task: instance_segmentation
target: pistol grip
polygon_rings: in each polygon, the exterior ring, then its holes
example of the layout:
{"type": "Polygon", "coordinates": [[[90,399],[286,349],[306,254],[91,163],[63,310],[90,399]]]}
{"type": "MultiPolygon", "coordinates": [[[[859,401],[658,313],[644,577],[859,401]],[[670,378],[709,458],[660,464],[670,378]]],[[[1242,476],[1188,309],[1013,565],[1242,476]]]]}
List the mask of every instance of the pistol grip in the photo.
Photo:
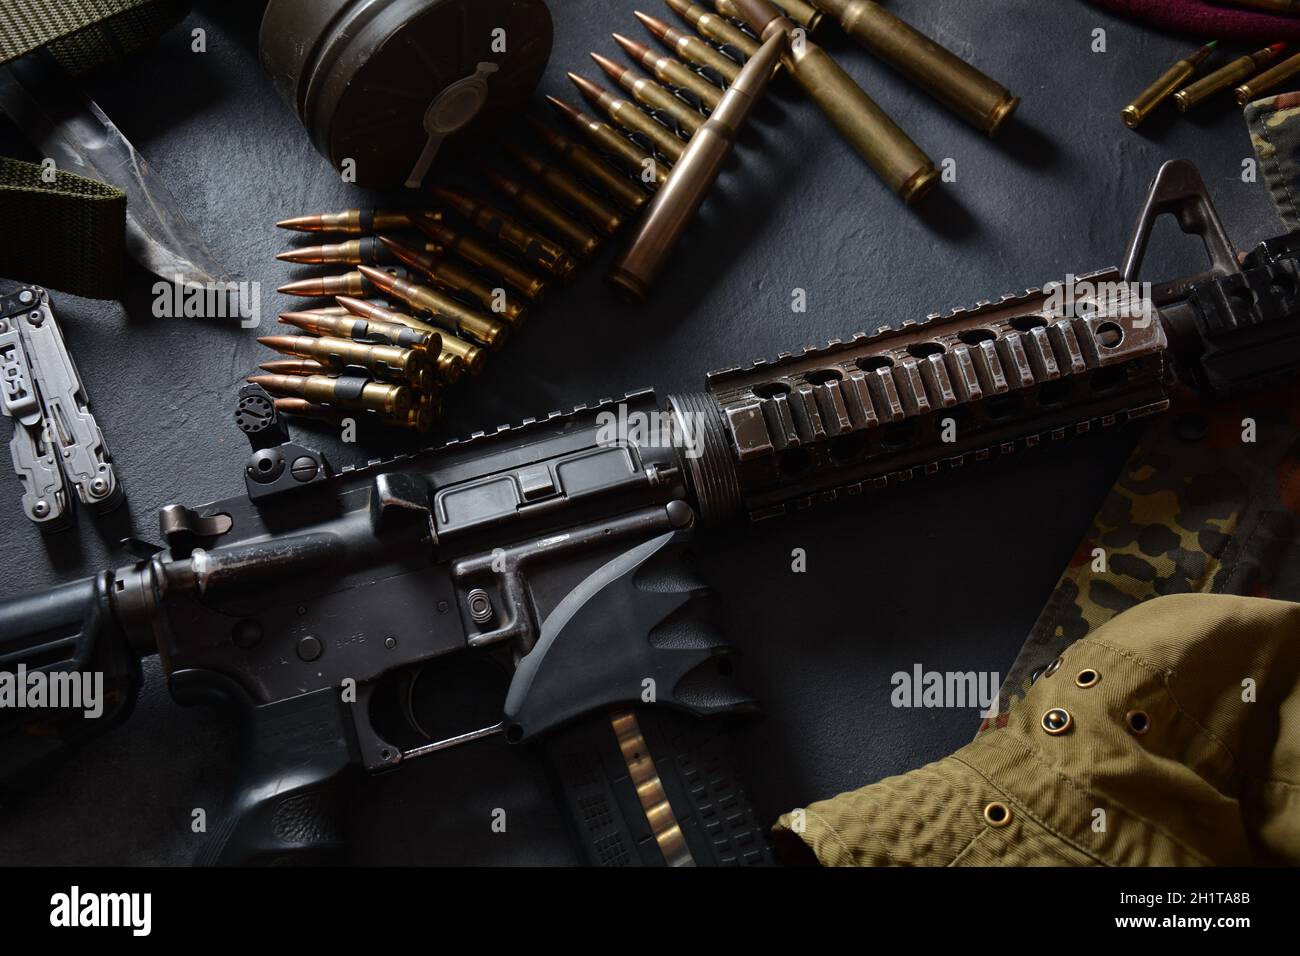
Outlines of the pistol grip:
{"type": "Polygon", "coordinates": [[[235,787],[196,862],[202,865],[321,865],[341,862],[345,847],[343,819],[362,769],[351,718],[337,691],[331,688],[266,705],[253,705],[245,692],[226,677],[191,671],[173,675],[173,693],[185,703],[207,701],[235,708],[244,723],[244,749],[235,787]]]}

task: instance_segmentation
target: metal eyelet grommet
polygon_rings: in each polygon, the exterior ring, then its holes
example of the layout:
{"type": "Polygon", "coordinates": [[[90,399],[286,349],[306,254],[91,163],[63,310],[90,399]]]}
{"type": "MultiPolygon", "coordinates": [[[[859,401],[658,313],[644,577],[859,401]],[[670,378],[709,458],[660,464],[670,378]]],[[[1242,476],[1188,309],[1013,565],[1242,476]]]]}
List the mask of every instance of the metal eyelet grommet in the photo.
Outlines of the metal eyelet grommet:
{"type": "Polygon", "coordinates": [[[1088,688],[1097,684],[1101,679],[1100,673],[1093,669],[1088,668],[1079,671],[1075,679],[1076,685],[1081,688],[1088,688]]]}
{"type": "Polygon", "coordinates": [[[1063,657],[1058,657],[1048,665],[1041,675],[1046,678],[1052,676],[1063,664],[1063,657]]]}
{"type": "Polygon", "coordinates": [[[1151,723],[1149,716],[1145,711],[1139,710],[1130,710],[1125,717],[1125,722],[1128,729],[1131,733],[1137,736],[1145,735],[1149,731],[1151,723]]]}
{"type": "Polygon", "coordinates": [[[1007,826],[1012,821],[1012,812],[1006,804],[995,800],[986,805],[983,812],[984,820],[992,827],[999,828],[1007,826]]]}
{"type": "Polygon", "coordinates": [[[1073,720],[1069,712],[1063,708],[1052,708],[1044,713],[1041,723],[1044,730],[1051,735],[1059,735],[1065,733],[1072,728],[1073,720]]]}

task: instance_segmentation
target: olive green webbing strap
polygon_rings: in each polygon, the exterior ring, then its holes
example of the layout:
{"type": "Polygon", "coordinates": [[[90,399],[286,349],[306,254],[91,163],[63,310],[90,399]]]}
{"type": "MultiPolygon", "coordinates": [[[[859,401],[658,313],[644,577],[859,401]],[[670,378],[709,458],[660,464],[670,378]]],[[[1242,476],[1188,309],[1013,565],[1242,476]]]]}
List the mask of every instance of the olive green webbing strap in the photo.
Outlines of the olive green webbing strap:
{"type": "Polygon", "coordinates": [[[97,67],[113,64],[150,44],[186,15],[189,0],[6,0],[4,15],[0,17],[0,65],[45,47],[70,75],[79,75],[97,67]]]}
{"type": "MultiPolygon", "coordinates": [[[[0,239],[0,276],[50,286],[74,294],[97,298],[116,298],[121,286],[125,237],[125,194],[110,185],[61,171],[44,170],[38,165],[0,157],[0,223],[13,224],[0,239]]],[[[150,44],[187,14],[189,0],[5,0],[0,26],[0,65],[43,49],[70,75],[77,76],[103,66],[114,65],[150,44]]]]}
{"type": "Polygon", "coordinates": [[[36,164],[0,157],[0,222],[7,224],[0,242],[0,276],[47,286],[89,298],[115,298],[120,293],[125,245],[126,200],[124,192],[104,183],[58,170],[51,174],[36,164]]]}

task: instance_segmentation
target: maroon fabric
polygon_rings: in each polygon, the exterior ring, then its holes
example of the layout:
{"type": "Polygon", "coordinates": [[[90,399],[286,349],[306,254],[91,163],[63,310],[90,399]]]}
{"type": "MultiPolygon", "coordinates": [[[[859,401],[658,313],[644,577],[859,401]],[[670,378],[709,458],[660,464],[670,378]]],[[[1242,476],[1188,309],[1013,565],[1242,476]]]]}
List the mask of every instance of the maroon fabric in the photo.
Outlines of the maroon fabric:
{"type": "Polygon", "coordinates": [[[1247,41],[1265,43],[1300,40],[1300,17],[1265,13],[1217,5],[1201,0],[1091,0],[1094,4],[1143,21],[1166,31],[1188,34],[1203,42],[1214,39],[1247,41]]]}

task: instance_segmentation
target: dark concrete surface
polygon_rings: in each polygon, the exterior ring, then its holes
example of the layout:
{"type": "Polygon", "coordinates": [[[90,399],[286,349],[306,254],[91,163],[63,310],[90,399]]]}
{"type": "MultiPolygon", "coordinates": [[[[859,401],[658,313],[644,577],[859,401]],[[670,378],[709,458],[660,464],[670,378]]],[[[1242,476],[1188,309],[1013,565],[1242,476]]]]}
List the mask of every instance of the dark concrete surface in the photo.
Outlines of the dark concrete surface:
{"type": "MultiPolygon", "coordinates": [[[[651,305],[623,307],[602,284],[603,261],[532,320],[478,380],[451,393],[443,436],[451,437],[651,384],[667,391],[700,387],[705,372],[1118,263],[1147,183],[1163,160],[1182,156],[1198,162],[1240,247],[1279,231],[1262,184],[1243,184],[1240,173],[1251,147],[1239,111],[1225,104],[1187,121],[1168,111],[1135,134],[1120,123],[1120,106],[1195,41],[1156,35],[1075,0],[893,0],[892,8],[1023,95],[1019,121],[999,141],[988,141],[826,25],[819,38],[936,160],[956,159],[957,179],[917,212],[904,209],[787,81],[779,81],[651,305]],[[808,313],[790,311],[793,288],[808,290],[808,313]],[[1095,28],[1107,30],[1107,53],[1089,51],[1095,28]]],[[[970,738],[979,720],[973,710],[902,710],[889,705],[890,674],[921,662],[927,669],[1005,671],[1135,437],[1122,430],[909,486],[853,504],[714,535],[700,553],[719,592],[729,635],[744,651],[744,678],[767,715],[740,733],[737,746],[765,816],[938,759],[970,738]],[[791,549],[806,549],[808,572],[791,573],[791,549]]],[[[260,4],[209,0],[149,58],[91,86],[91,93],[155,167],[221,261],[264,286],[262,329],[151,316],[151,277],[133,267],[125,304],[56,296],[56,308],[120,470],[130,505],[112,518],[45,540],[20,516],[18,480],[0,474],[0,598],[124,562],[109,545],[129,533],[156,540],[156,510],[171,502],[195,504],[240,494],[247,445],[230,420],[237,385],[265,354],[255,341],[289,302],[272,291],[295,271],[272,259],[290,240],[272,224],[284,216],[364,204],[315,151],[260,69],[255,48],[260,4]],[[208,30],[208,53],[189,52],[191,27],[208,30]]],[[[189,831],[192,808],[216,808],[232,774],[232,736],[215,715],[171,703],[154,660],[137,714],[0,814],[0,863],[181,863],[191,858],[200,839],[189,831]]],[[[422,761],[365,785],[352,818],[357,861],[405,863],[572,863],[574,856],[533,757],[491,742],[422,761]],[[491,832],[490,812],[507,809],[507,833],[491,832]]],[[[639,35],[631,0],[552,0],[558,42],[542,91],[573,98],[565,70],[595,74],[588,50],[617,55],[610,30],[639,35]]],[[[409,448],[403,438],[369,438],[348,447],[321,430],[302,432],[339,466],[409,448]]],[[[1183,248],[1152,257],[1153,273],[1169,274],[1197,261],[1183,248]]],[[[12,129],[2,129],[0,146],[27,155],[12,129]]]]}

